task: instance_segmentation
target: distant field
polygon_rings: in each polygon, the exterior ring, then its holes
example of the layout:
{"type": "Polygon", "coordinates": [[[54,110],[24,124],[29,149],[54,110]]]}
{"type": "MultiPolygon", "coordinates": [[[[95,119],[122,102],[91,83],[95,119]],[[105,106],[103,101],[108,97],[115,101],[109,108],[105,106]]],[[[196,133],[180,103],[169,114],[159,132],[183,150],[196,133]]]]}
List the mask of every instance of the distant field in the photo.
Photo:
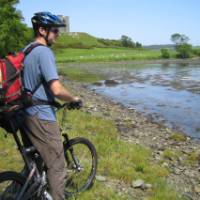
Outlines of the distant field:
{"type": "MultiPolygon", "coordinates": [[[[161,55],[160,50],[154,49],[132,48],[128,48],[108,46],[102,43],[95,37],[86,33],[82,33],[78,32],[79,33],[72,33],[62,34],[58,39],[57,43],[53,47],[56,53],[57,62],[61,63],[70,62],[82,62],[109,61],[132,60],[141,60],[156,59],[160,59],[161,55]]],[[[174,57],[174,53],[171,49],[171,56],[174,57]]],[[[110,43],[110,45],[114,45],[114,43],[110,43]]]]}
{"type": "MultiPolygon", "coordinates": [[[[155,59],[159,59],[161,58],[161,54],[159,50],[154,50],[138,49],[118,48],[103,48],[83,49],[77,49],[67,48],[65,49],[61,49],[56,51],[56,58],[57,62],[61,63],[70,62],[75,62],[102,61],[111,61],[132,60],[142,60],[155,59]]],[[[174,51],[170,51],[171,55],[171,57],[175,57],[175,55],[174,51]]]]}

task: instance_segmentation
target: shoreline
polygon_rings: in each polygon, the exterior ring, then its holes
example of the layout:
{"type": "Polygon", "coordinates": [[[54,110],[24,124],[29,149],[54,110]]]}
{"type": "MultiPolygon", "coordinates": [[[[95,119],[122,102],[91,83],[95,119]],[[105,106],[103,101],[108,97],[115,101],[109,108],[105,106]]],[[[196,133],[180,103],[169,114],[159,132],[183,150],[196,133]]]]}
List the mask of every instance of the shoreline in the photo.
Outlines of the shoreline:
{"type": "Polygon", "coordinates": [[[143,114],[137,112],[133,109],[128,108],[103,96],[102,96],[87,88],[87,84],[71,81],[66,81],[67,88],[73,93],[81,97],[85,103],[85,107],[83,110],[92,114],[93,115],[97,115],[109,120],[113,120],[119,133],[120,139],[129,143],[134,143],[145,147],[151,149],[152,153],[152,163],[158,163],[169,170],[170,174],[167,180],[178,192],[185,196],[188,196],[195,200],[200,199],[200,188],[199,167],[198,160],[200,152],[200,145],[199,140],[192,139],[187,136],[182,136],[167,128],[163,124],[154,122],[150,118],[143,116],[143,114]]]}
{"type": "Polygon", "coordinates": [[[83,64],[90,63],[95,63],[104,64],[108,63],[119,64],[200,64],[200,57],[196,57],[194,58],[180,59],[176,58],[164,59],[146,59],[142,60],[138,59],[128,60],[123,60],[123,58],[120,62],[120,60],[116,61],[117,60],[105,61],[76,61],[70,62],[72,61],[66,62],[58,62],[58,65],[69,64],[78,64],[85,63],[83,64]]]}

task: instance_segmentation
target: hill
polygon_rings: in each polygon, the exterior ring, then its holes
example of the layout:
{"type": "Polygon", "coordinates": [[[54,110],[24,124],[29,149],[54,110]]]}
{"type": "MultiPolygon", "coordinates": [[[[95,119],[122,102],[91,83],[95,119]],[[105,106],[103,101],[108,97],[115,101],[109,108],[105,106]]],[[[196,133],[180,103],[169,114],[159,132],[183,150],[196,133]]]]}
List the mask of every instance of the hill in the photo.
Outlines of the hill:
{"type": "Polygon", "coordinates": [[[58,39],[57,44],[56,42],[55,47],[56,49],[73,48],[87,48],[100,47],[104,47],[106,46],[99,42],[97,38],[86,33],[80,32],[72,32],[68,33],[62,33],[58,39]]]}
{"type": "Polygon", "coordinates": [[[162,44],[158,45],[149,45],[143,46],[144,48],[149,49],[155,49],[159,50],[164,48],[169,49],[174,49],[174,45],[172,44],[162,44]]]}

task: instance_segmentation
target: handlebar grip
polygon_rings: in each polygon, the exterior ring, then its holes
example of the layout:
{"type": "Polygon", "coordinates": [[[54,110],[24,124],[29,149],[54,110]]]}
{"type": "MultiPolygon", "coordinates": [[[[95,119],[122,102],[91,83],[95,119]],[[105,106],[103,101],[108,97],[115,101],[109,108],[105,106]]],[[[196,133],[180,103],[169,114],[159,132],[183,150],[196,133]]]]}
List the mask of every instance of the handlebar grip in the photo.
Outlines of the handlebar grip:
{"type": "Polygon", "coordinates": [[[67,107],[69,109],[80,109],[83,105],[83,104],[82,100],[77,101],[71,102],[70,102],[67,107]]]}

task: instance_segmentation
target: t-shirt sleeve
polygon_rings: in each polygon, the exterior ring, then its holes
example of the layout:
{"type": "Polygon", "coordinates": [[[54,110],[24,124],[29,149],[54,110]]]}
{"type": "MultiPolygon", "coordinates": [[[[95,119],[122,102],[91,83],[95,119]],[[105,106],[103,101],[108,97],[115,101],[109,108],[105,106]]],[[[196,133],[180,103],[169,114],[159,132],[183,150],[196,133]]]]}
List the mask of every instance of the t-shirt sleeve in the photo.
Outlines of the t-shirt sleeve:
{"type": "Polygon", "coordinates": [[[55,59],[55,58],[51,50],[46,47],[43,47],[43,50],[40,55],[40,65],[41,73],[45,81],[48,82],[52,80],[56,80],[59,79],[59,78],[56,66],[55,59]]]}

